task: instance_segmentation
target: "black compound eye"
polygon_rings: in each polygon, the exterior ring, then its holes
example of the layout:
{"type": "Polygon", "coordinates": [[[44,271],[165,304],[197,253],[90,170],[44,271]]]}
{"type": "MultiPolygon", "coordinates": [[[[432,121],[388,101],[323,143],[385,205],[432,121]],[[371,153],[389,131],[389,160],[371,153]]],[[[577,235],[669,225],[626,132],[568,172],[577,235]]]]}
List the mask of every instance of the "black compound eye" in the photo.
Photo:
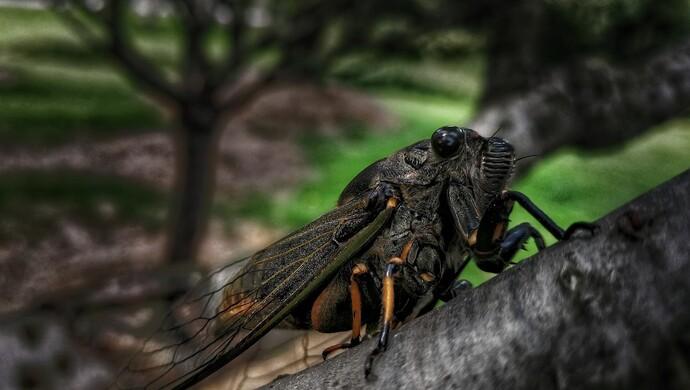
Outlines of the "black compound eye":
{"type": "Polygon", "coordinates": [[[449,157],[457,152],[463,139],[464,133],[463,129],[453,126],[447,126],[437,129],[433,134],[431,139],[433,148],[437,154],[443,157],[449,157]]]}

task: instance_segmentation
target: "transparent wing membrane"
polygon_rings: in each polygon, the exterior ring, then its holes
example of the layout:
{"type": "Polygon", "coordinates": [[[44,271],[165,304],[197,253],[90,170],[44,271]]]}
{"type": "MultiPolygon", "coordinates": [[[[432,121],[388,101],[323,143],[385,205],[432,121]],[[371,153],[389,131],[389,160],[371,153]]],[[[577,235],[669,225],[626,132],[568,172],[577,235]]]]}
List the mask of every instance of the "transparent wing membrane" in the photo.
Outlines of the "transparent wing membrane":
{"type": "Polygon", "coordinates": [[[238,355],[290,313],[289,309],[303,299],[305,291],[318,279],[327,277],[336,258],[341,259],[350,239],[374,220],[377,214],[366,210],[362,199],[355,199],[328,213],[306,226],[248,258],[224,267],[210,274],[173,306],[156,333],[147,340],[139,352],[132,358],[119,376],[115,388],[122,389],[156,389],[186,387],[202,379],[238,355]]]}

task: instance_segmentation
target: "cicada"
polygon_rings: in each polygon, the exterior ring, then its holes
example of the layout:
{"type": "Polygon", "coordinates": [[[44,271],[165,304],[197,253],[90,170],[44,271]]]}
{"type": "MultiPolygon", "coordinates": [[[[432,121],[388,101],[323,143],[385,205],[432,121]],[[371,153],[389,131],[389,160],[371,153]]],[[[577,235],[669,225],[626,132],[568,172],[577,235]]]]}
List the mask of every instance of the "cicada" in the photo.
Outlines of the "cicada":
{"type": "Polygon", "coordinates": [[[343,190],[335,208],[307,225],[240,262],[226,267],[210,275],[173,308],[158,332],[129,363],[117,381],[120,388],[187,388],[201,381],[241,354],[274,327],[287,327],[328,332],[351,330],[350,341],[325,349],[324,357],[335,350],[353,347],[360,343],[364,324],[379,340],[364,371],[368,374],[375,356],[386,350],[392,327],[426,313],[440,300],[447,301],[468,285],[457,279],[472,258],[483,271],[499,273],[512,263],[513,256],[531,237],[540,250],[546,246],[540,233],[527,222],[508,229],[508,219],[515,201],[524,208],[558,240],[566,239],[579,228],[592,229],[592,225],[580,221],[563,230],[523,194],[507,189],[515,164],[514,148],[505,140],[497,137],[486,138],[471,129],[448,126],[435,130],[431,137],[404,148],[372,164],[359,173],[343,190]]]}

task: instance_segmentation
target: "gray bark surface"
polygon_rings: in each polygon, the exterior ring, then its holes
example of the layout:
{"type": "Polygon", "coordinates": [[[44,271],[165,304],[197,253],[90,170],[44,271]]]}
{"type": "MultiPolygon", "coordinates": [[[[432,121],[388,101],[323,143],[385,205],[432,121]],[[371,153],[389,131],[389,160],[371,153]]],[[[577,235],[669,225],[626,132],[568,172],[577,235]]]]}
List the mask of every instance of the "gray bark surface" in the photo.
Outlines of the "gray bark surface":
{"type": "Polygon", "coordinates": [[[513,389],[690,389],[690,228],[690,170],[613,212],[597,222],[601,230],[592,238],[583,235],[550,247],[480,286],[463,293],[443,307],[403,326],[393,333],[389,349],[376,360],[373,371],[375,378],[365,379],[363,374],[364,362],[374,345],[373,340],[303,372],[277,380],[267,387],[271,389],[319,389],[374,388],[415,389],[431,388],[486,389],[508,388],[513,389]]]}

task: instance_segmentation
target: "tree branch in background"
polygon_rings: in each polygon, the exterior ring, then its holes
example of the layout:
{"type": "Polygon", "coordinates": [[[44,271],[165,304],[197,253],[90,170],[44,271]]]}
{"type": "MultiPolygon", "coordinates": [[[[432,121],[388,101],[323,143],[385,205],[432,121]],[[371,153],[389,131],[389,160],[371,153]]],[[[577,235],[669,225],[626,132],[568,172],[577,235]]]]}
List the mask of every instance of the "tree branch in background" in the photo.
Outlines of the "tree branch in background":
{"type": "Polygon", "coordinates": [[[487,61],[486,78],[483,88],[481,101],[485,104],[490,103],[492,99],[508,95],[517,91],[527,91],[538,84],[543,75],[544,60],[540,54],[540,36],[544,30],[545,5],[543,0],[525,0],[496,4],[492,7],[492,17],[488,19],[487,40],[488,44],[486,57],[487,61]]]}
{"type": "MultiPolygon", "coordinates": [[[[482,109],[472,122],[471,127],[489,134],[500,127],[500,136],[511,140],[519,155],[547,154],[565,145],[574,145],[586,148],[598,148],[620,144],[656,125],[686,112],[690,104],[690,40],[648,58],[644,58],[629,67],[616,66],[601,60],[584,61],[554,72],[550,78],[536,88],[495,101],[482,109]]],[[[520,164],[523,169],[529,164],[520,164]]]]}
{"type": "MultiPolygon", "coordinates": [[[[176,199],[170,212],[171,228],[167,258],[173,262],[194,260],[206,223],[208,208],[215,182],[215,159],[217,144],[216,139],[223,125],[221,113],[236,111],[237,107],[224,106],[216,100],[219,91],[225,88],[225,83],[237,83],[240,78],[240,69],[247,59],[238,51],[241,35],[232,39],[232,47],[228,51],[232,56],[232,68],[216,68],[210,63],[205,45],[213,22],[213,10],[207,7],[211,3],[180,0],[173,1],[182,31],[182,53],[176,81],[168,80],[163,69],[145,57],[127,35],[129,2],[125,0],[105,0],[102,10],[92,10],[86,7],[78,0],[67,0],[68,7],[63,7],[60,12],[67,23],[80,37],[87,38],[90,46],[104,50],[112,56],[134,83],[141,87],[149,94],[159,99],[167,109],[171,109],[175,116],[177,159],[176,199]],[[94,34],[83,34],[88,26],[80,21],[77,11],[103,29],[101,40],[94,34]]],[[[242,17],[236,15],[233,24],[242,23],[242,17]]],[[[223,103],[239,105],[238,100],[223,103]]],[[[244,93],[240,98],[249,97],[251,93],[244,93]]]]}
{"type": "Polygon", "coordinates": [[[601,229],[593,238],[575,238],[549,248],[478,287],[467,291],[444,306],[404,326],[393,335],[390,347],[375,362],[372,380],[367,381],[363,374],[364,362],[374,346],[374,340],[303,372],[276,381],[267,388],[308,388],[331,389],[364,388],[408,389],[431,388],[490,389],[543,389],[566,388],[591,389],[685,389],[690,388],[690,311],[686,308],[690,297],[688,278],[690,274],[690,226],[690,170],[620,208],[598,222],[601,229]]]}
{"type": "Polygon", "coordinates": [[[177,158],[176,198],[170,214],[172,228],[169,235],[169,247],[166,257],[172,262],[194,260],[205,229],[208,210],[215,182],[215,162],[217,138],[230,116],[238,114],[252,102],[256,96],[278,78],[297,75],[304,80],[318,80],[325,72],[319,49],[324,33],[329,26],[328,19],[338,16],[338,11],[347,5],[341,1],[335,9],[329,4],[306,2],[276,2],[271,4],[244,0],[221,0],[207,1],[175,0],[170,2],[176,12],[171,21],[180,25],[181,52],[176,77],[172,79],[167,78],[163,69],[144,55],[143,49],[137,48],[127,32],[137,22],[130,17],[130,2],[126,0],[105,0],[102,10],[89,9],[81,0],[55,0],[69,5],[62,8],[63,20],[81,37],[88,38],[89,45],[109,53],[132,80],[149,94],[157,98],[175,115],[177,158]],[[206,44],[211,38],[216,26],[226,31],[224,59],[212,61],[206,44]],[[256,27],[251,26],[247,12],[251,10],[266,13],[266,18],[273,17],[272,23],[256,27]],[[84,34],[90,24],[82,23],[78,16],[84,16],[100,28],[103,34],[84,34]],[[255,58],[268,53],[277,56],[277,61],[259,66],[255,58]],[[224,22],[220,22],[215,12],[225,6],[229,15],[224,22]],[[269,15],[272,7],[279,11],[279,17],[269,15]]]}
{"type": "Polygon", "coordinates": [[[214,77],[219,84],[224,84],[230,81],[226,77],[234,75],[241,71],[240,66],[246,58],[248,53],[247,40],[247,28],[246,19],[247,6],[246,1],[220,0],[219,3],[227,8],[229,15],[229,20],[225,28],[228,42],[229,42],[229,53],[224,62],[220,65],[216,71],[217,73],[214,77]]]}
{"type": "Polygon", "coordinates": [[[103,10],[99,11],[90,10],[77,0],[66,0],[67,5],[59,8],[57,12],[65,23],[75,34],[92,48],[112,55],[134,82],[142,87],[150,94],[168,103],[179,103],[182,99],[182,95],[172,83],[168,81],[162,76],[163,72],[150,62],[134,48],[125,31],[126,22],[127,2],[122,0],[110,0],[105,2],[103,10]],[[79,12],[103,27],[103,38],[98,38],[98,34],[91,29],[79,19],[79,12]]]}
{"type": "Polygon", "coordinates": [[[111,52],[117,59],[134,81],[142,86],[150,93],[178,102],[183,99],[181,95],[171,83],[165,80],[162,75],[162,71],[147,60],[134,48],[125,31],[126,21],[127,3],[122,0],[109,0],[106,4],[103,14],[104,26],[107,32],[108,44],[111,52]]]}
{"type": "Polygon", "coordinates": [[[106,52],[105,47],[103,47],[103,40],[97,31],[95,31],[82,20],[75,9],[67,7],[61,4],[55,4],[54,7],[56,12],[55,13],[63,23],[73,34],[77,36],[92,50],[99,52],[106,52]]]}
{"type": "Polygon", "coordinates": [[[207,76],[210,69],[210,65],[207,58],[207,54],[204,48],[204,40],[211,25],[210,20],[211,17],[200,3],[188,0],[175,2],[182,22],[184,53],[182,61],[182,68],[179,73],[185,77],[182,81],[187,94],[194,96],[202,96],[207,94],[209,88],[214,88],[207,76]]]}

